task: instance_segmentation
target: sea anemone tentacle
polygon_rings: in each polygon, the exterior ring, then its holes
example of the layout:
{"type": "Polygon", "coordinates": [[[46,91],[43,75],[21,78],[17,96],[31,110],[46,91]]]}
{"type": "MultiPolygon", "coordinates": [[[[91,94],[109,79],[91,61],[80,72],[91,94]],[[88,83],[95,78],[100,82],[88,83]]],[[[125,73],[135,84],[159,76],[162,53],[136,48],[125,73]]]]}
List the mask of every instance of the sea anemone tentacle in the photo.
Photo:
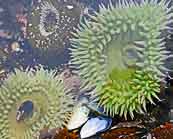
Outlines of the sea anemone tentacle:
{"type": "Polygon", "coordinates": [[[128,113],[133,119],[135,111],[141,113],[146,109],[146,103],[149,102],[153,103],[153,97],[158,99],[158,94],[160,91],[160,83],[164,78],[166,69],[164,64],[166,59],[170,56],[170,52],[166,50],[164,39],[167,36],[163,34],[168,33],[170,24],[173,20],[173,16],[171,8],[168,8],[166,0],[158,1],[152,1],[144,0],[140,3],[130,2],[123,0],[118,2],[117,6],[114,7],[111,3],[107,9],[104,5],[100,5],[100,12],[96,13],[96,16],[91,16],[92,20],[87,22],[86,24],[82,24],[80,28],[76,29],[76,33],[74,33],[74,39],[72,39],[72,48],[70,48],[72,60],[70,62],[71,66],[76,68],[78,70],[78,74],[85,80],[85,88],[94,88],[94,96],[97,96],[97,100],[99,97],[99,105],[103,105],[107,114],[113,116],[116,114],[127,117],[128,113]]]}
{"type": "Polygon", "coordinates": [[[16,72],[11,74],[4,82],[0,90],[0,105],[1,103],[0,112],[1,110],[0,119],[0,132],[1,130],[0,138],[7,139],[31,139],[38,138],[39,134],[39,131],[45,127],[52,128],[58,127],[61,128],[65,125],[67,121],[70,117],[70,113],[72,112],[74,102],[73,100],[73,96],[68,93],[65,88],[61,80],[56,76],[54,71],[47,71],[42,68],[35,71],[27,71],[16,70],[16,72]],[[29,101],[33,103],[33,114],[29,116],[25,112],[30,110],[22,108],[22,103],[29,101]],[[23,119],[16,118],[17,112],[23,111],[24,115],[23,119]],[[19,111],[20,107],[22,111],[19,111]]]}

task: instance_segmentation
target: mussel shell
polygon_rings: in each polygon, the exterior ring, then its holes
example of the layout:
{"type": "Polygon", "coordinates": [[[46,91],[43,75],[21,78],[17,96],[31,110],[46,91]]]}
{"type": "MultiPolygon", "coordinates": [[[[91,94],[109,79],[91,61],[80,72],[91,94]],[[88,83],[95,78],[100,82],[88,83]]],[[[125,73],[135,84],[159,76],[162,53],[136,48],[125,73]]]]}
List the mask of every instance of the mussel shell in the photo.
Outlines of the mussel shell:
{"type": "Polygon", "coordinates": [[[92,112],[99,114],[98,115],[108,116],[104,113],[104,109],[102,107],[98,107],[97,103],[95,103],[91,102],[86,105],[92,112]]]}
{"type": "Polygon", "coordinates": [[[89,119],[81,129],[80,134],[81,139],[87,138],[95,135],[98,133],[103,132],[107,130],[111,127],[112,121],[112,120],[113,119],[109,118],[99,116],[94,118],[89,119]]]}
{"type": "Polygon", "coordinates": [[[99,115],[107,116],[104,112],[104,108],[103,107],[99,107],[97,103],[98,102],[92,101],[94,100],[90,98],[92,97],[86,94],[90,92],[91,91],[88,92],[82,92],[80,96],[78,98],[78,102],[81,103],[91,110],[92,113],[95,113],[99,115]]]}
{"type": "Polygon", "coordinates": [[[67,129],[69,130],[73,130],[81,127],[89,118],[88,115],[89,117],[90,110],[85,106],[80,104],[80,105],[77,106],[74,110],[74,112],[70,120],[67,125],[67,129]]]}

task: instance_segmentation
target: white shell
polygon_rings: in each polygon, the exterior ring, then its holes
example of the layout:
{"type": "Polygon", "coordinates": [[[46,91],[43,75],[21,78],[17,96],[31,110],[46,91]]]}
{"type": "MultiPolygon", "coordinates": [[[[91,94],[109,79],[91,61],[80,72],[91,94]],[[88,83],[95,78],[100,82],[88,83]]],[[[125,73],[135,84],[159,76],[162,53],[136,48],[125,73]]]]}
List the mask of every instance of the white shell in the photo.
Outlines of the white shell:
{"type": "Polygon", "coordinates": [[[87,122],[82,128],[80,134],[81,139],[87,138],[92,136],[99,132],[99,131],[103,130],[107,127],[107,123],[109,123],[105,120],[100,119],[96,117],[97,118],[93,118],[87,121],[87,122]]]}
{"type": "Polygon", "coordinates": [[[67,8],[70,10],[74,8],[74,6],[72,5],[67,5],[67,8]]]}
{"type": "Polygon", "coordinates": [[[74,112],[70,120],[67,125],[67,129],[70,130],[76,129],[83,125],[88,119],[89,118],[88,116],[90,112],[90,111],[86,106],[78,105],[74,110],[74,112]]]}

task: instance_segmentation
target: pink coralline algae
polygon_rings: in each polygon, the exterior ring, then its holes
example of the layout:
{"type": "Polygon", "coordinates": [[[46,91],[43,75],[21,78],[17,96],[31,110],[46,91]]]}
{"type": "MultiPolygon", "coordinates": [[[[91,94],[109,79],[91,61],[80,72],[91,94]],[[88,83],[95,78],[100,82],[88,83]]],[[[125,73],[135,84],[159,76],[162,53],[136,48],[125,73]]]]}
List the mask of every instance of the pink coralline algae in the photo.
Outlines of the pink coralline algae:
{"type": "Polygon", "coordinates": [[[23,33],[25,39],[27,36],[27,25],[28,23],[27,18],[27,14],[22,15],[24,14],[18,14],[17,13],[16,18],[19,24],[21,24],[21,30],[23,33]]]}

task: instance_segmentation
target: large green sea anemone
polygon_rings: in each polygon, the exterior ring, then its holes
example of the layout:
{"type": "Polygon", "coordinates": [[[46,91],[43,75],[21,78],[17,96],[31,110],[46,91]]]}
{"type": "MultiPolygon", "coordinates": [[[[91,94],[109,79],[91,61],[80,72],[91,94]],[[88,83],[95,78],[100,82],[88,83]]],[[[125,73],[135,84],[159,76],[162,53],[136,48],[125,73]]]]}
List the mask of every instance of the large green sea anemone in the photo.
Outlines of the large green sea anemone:
{"type": "Polygon", "coordinates": [[[72,96],[66,92],[62,82],[57,76],[55,78],[55,73],[52,71],[48,72],[42,68],[34,72],[30,71],[28,72],[24,72],[16,69],[16,73],[11,74],[4,82],[0,90],[0,134],[0,139],[31,139],[38,138],[39,131],[45,127],[52,128],[58,127],[59,128],[63,127],[66,123],[69,117],[73,107],[74,102],[73,101],[72,96]],[[28,117],[24,116],[26,118],[19,122],[16,119],[16,113],[18,109],[23,103],[28,101],[32,101],[34,107],[32,116],[28,117]]]}
{"type": "Polygon", "coordinates": [[[158,94],[160,91],[160,83],[164,77],[167,70],[164,65],[165,60],[171,55],[166,49],[164,39],[167,33],[169,26],[172,21],[172,9],[167,7],[168,3],[163,0],[159,2],[158,0],[143,0],[140,4],[133,2],[128,2],[125,0],[120,0],[115,8],[111,3],[107,8],[101,5],[100,12],[95,14],[97,16],[91,16],[91,21],[86,21],[86,23],[81,23],[81,25],[74,34],[74,38],[72,41],[71,55],[72,59],[70,63],[77,68],[78,72],[84,79],[86,88],[94,88],[93,93],[94,98],[99,101],[99,105],[104,106],[105,112],[110,115],[113,116],[117,114],[127,117],[129,114],[133,119],[134,115],[134,112],[142,113],[146,108],[146,103],[149,102],[153,103],[153,97],[158,99],[158,94]]]}

